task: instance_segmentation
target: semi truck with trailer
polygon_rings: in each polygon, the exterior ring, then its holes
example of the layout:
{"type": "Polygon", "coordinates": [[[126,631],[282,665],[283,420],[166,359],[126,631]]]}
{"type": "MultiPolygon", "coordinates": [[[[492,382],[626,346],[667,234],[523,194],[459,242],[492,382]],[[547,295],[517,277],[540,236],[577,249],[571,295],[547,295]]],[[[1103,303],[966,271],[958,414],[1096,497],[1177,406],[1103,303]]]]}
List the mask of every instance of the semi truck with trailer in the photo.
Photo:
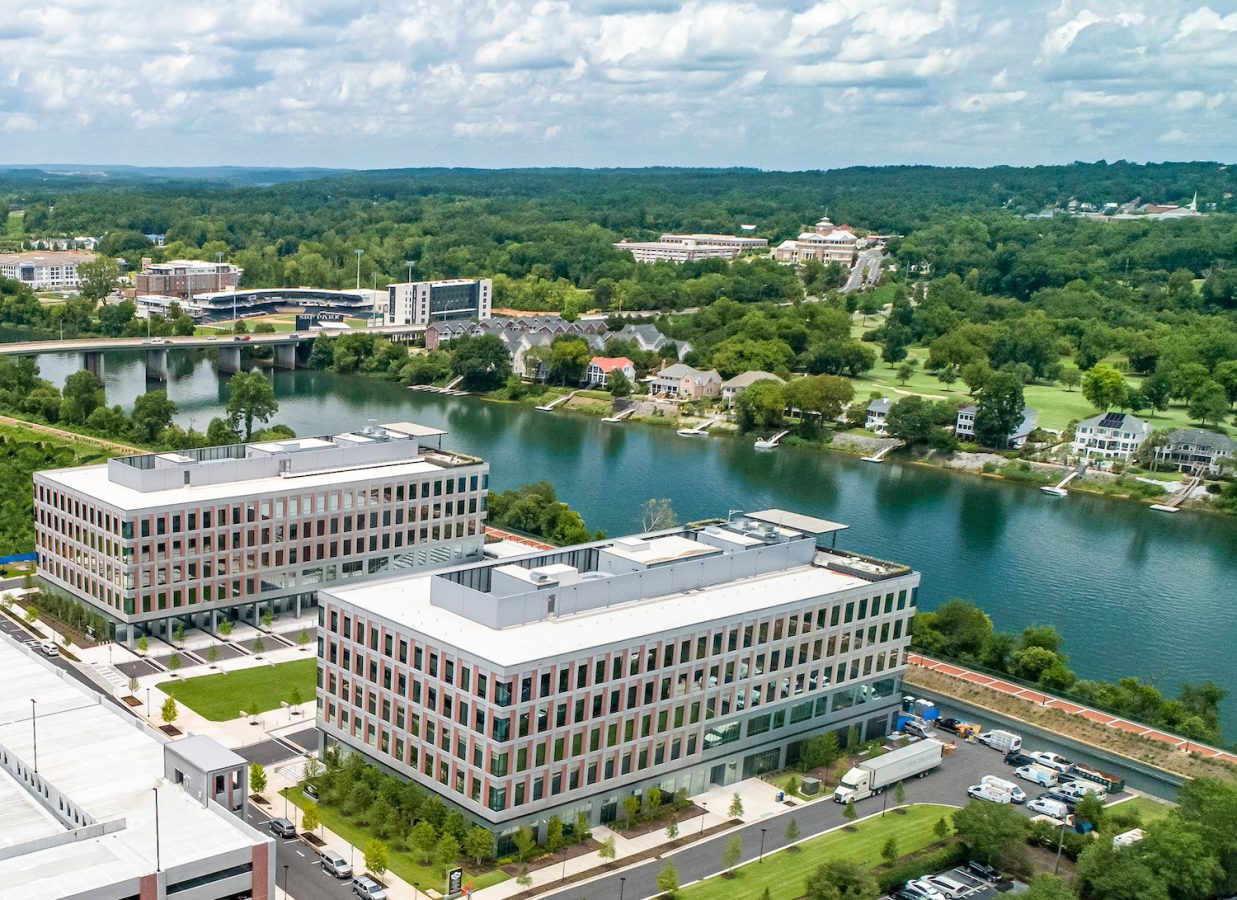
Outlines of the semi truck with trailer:
{"type": "Polygon", "coordinates": [[[944,747],[938,740],[925,739],[858,763],[845,774],[835,789],[833,799],[840,804],[861,800],[879,793],[901,781],[911,777],[922,777],[941,763],[944,747]]]}

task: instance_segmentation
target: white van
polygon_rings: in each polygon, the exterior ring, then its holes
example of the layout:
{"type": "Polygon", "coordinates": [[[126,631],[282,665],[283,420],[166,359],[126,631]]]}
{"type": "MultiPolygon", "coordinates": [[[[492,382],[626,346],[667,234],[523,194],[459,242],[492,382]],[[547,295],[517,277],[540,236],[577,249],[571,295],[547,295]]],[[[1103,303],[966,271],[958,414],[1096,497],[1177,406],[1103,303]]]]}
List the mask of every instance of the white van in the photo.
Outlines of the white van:
{"type": "Polygon", "coordinates": [[[996,776],[988,775],[981,778],[981,784],[987,785],[994,788],[1005,791],[1010,794],[1012,803],[1017,804],[1022,804],[1026,802],[1027,796],[1025,792],[1018,786],[1014,783],[996,776]]]}
{"type": "Polygon", "coordinates": [[[927,879],[935,889],[951,900],[966,897],[971,891],[970,887],[951,877],[947,874],[933,875],[927,879]]]}
{"type": "Polygon", "coordinates": [[[978,741],[982,744],[1006,753],[1020,750],[1022,746],[1022,739],[1019,735],[1003,730],[992,730],[978,735],[978,741]]]}
{"type": "Polygon", "coordinates": [[[1069,814],[1069,808],[1063,802],[1046,797],[1040,797],[1031,801],[1027,805],[1028,810],[1044,815],[1059,821],[1065,821],[1069,814]]]}
{"type": "Polygon", "coordinates": [[[1054,787],[1058,781],[1058,774],[1053,771],[1038,765],[1025,765],[1015,769],[1014,774],[1019,778],[1046,787],[1054,787]]]}

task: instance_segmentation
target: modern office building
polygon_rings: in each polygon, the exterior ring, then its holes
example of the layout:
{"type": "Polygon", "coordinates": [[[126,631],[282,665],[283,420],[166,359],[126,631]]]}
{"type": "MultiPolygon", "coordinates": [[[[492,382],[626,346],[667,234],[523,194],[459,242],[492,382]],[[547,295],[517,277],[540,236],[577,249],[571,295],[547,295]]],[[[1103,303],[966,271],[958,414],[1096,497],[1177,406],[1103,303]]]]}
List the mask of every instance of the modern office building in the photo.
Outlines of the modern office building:
{"type": "Polygon", "coordinates": [[[35,473],[34,506],[39,574],[47,583],[94,606],[116,623],[118,640],[133,640],[136,629],[170,634],[177,621],[214,630],[219,614],[258,622],[262,609],[300,611],[315,602],[319,586],[379,576],[392,571],[430,568],[481,558],[489,468],[482,460],[436,448],[445,432],[411,423],[396,423],[340,435],[282,440],[116,458],[104,464],[35,473]]]}
{"type": "Polygon", "coordinates": [[[399,283],[388,286],[386,314],[386,325],[420,325],[453,320],[482,320],[490,318],[492,307],[492,279],[485,278],[399,283]]]}
{"type": "Polygon", "coordinates": [[[670,241],[665,239],[657,241],[637,242],[624,241],[614,244],[615,248],[623,251],[630,252],[634,261],[648,263],[666,261],[678,264],[712,258],[732,260],[740,255],[743,248],[729,244],[717,244],[703,243],[688,239],[670,241]]]}
{"type": "Polygon", "coordinates": [[[68,900],[221,900],[239,897],[275,900],[275,850],[273,838],[246,824],[240,815],[246,800],[246,761],[210,739],[196,735],[175,743],[5,635],[0,635],[0,666],[7,688],[0,692],[0,899],[64,898],[68,900]]]}
{"type": "Polygon", "coordinates": [[[252,317],[289,310],[308,313],[318,312],[369,319],[376,314],[381,317],[385,310],[386,293],[365,288],[358,290],[337,290],[299,287],[239,289],[194,293],[192,298],[155,294],[139,294],[136,298],[138,317],[147,317],[152,311],[166,316],[172,303],[176,303],[182,312],[197,321],[213,321],[252,317]]]}
{"type": "Polygon", "coordinates": [[[77,267],[83,263],[93,262],[97,258],[94,253],[71,251],[38,251],[0,254],[0,276],[19,281],[35,290],[75,290],[78,285],[77,267]]]}
{"type": "Polygon", "coordinates": [[[834,730],[842,739],[886,734],[897,711],[919,575],[908,567],[838,551],[835,537],[846,526],[779,510],[767,510],[709,524],[580,545],[359,586],[326,588],[320,596],[318,723],[325,747],[343,746],[437,793],[498,833],[500,850],[519,826],[584,813],[592,824],[614,821],[624,798],[657,786],[668,799],[681,789],[693,794],[795,763],[807,736],[834,730]]]}
{"type": "Polygon", "coordinates": [[[135,277],[135,286],[138,295],[161,295],[186,299],[205,293],[229,290],[238,286],[243,270],[229,263],[194,260],[175,260],[157,264],[148,258],[142,258],[142,269],[135,277]]]}

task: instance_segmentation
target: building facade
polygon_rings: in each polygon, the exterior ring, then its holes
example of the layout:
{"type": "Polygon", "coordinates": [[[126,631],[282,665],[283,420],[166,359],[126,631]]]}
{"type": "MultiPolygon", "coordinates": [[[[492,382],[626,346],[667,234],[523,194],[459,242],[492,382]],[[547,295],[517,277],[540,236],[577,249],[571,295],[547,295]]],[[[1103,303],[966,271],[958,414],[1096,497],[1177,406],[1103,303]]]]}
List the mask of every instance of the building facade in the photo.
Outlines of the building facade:
{"type": "Polygon", "coordinates": [[[161,295],[187,300],[195,295],[232,290],[238,286],[243,270],[229,263],[194,260],[175,260],[157,264],[145,257],[142,261],[142,269],[135,277],[135,287],[138,295],[161,295]]]}
{"type": "Polygon", "coordinates": [[[1088,458],[1127,460],[1133,456],[1152,431],[1150,424],[1128,413],[1116,412],[1107,412],[1082,421],[1077,424],[1073,447],[1075,455],[1088,458]]]}
{"type": "Polygon", "coordinates": [[[768,509],[730,521],[565,548],[348,589],[324,590],[320,607],[318,717],[324,747],[342,746],[432,790],[499,834],[500,852],[518,827],[584,814],[592,824],[613,822],[624,798],[657,786],[668,799],[680,790],[694,794],[795,763],[805,738],[827,730],[870,737],[887,733],[898,705],[919,576],[908,568],[824,548],[844,526],[768,509]]]}
{"type": "MultiPolygon", "coordinates": [[[[1029,407],[1025,407],[1022,412],[1022,419],[1008,437],[1008,444],[1016,449],[1020,449],[1037,426],[1037,411],[1029,407]]],[[[975,416],[979,407],[975,405],[968,405],[958,410],[955,425],[955,436],[962,440],[974,441],[975,437],[975,416]]]]}
{"type": "Polygon", "coordinates": [[[893,402],[888,398],[878,398],[868,402],[865,428],[879,435],[887,434],[887,416],[893,402]]]}
{"type": "Polygon", "coordinates": [[[854,265],[859,240],[846,225],[837,227],[825,216],[811,230],[801,233],[797,239],[783,241],[772,252],[773,259],[787,264],[799,264],[810,261],[817,261],[826,265],[834,261],[848,268],[854,265]]]}
{"type": "Polygon", "coordinates": [[[97,257],[94,253],[70,251],[50,251],[46,252],[0,253],[0,276],[19,281],[35,290],[75,290],[78,286],[77,267],[81,264],[95,261],[97,257]]]}
{"type": "Polygon", "coordinates": [[[433,322],[444,322],[456,320],[484,320],[490,318],[492,307],[492,279],[484,278],[400,283],[390,285],[387,290],[386,325],[427,325],[433,322]]]}
{"type": "Polygon", "coordinates": [[[720,397],[722,380],[716,370],[701,371],[682,363],[676,363],[667,367],[656,374],[649,382],[649,390],[650,396],[663,399],[690,401],[720,397]]]}
{"type": "Polygon", "coordinates": [[[759,381],[771,381],[779,385],[784,385],[784,380],[778,376],[771,373],[757,370],[739,374],[721,384],[721,398],[728,407],[733,407],[735,400],[753,384],[759,381]]]}
{"type": "Polygon", "coordinates": [[[1170,465],[1179,471],[1195,474],[1219,475],[1222,471],[1222,463],[1237,456],[1237,442],[1227,436],[1202,429],[1176,429],[1169,434],[1166,444],[1155,448],[1155,455],[1159,465],[1170,465]]]}
{"type": "Polygon", "coordinates": [[[169,635],[177,622],[215,630],[219,615],[257,622],[263,610],[299,612],[315,603],[319,586],[374,577],[394,571],[432,568],[481,557],[489,470],[484,461],[433,447],[444,432],[406,422],[340,435],[264,442],[112,459],[107,464],[35,473],[34,508],[40,578],[98,609],[116,624],[117,639],[132,641],[139,630],[169,635]]]}
{"type": "Polygon", "coordinates": [[[635,261],[650,263],[661,261],[680,263],[712,258],[735,259],[744,251],[760,249],[767,246],[767,240],[763,238],[710,234],[663,234],[658,241],[635,242],[623,241],[614,245],[617,249],[631,252],[635,261]]]}
{"type": "Polygon", "coordinates": [[[603,389],[608,387],[611,373],[617,371],[626,376],[628,380],[634,382],[636,373],[634,363],[625,357],[617,357],[611,358],[598,356],[591,359],[587,366],[583,383],[600,385],[603,389]]]}

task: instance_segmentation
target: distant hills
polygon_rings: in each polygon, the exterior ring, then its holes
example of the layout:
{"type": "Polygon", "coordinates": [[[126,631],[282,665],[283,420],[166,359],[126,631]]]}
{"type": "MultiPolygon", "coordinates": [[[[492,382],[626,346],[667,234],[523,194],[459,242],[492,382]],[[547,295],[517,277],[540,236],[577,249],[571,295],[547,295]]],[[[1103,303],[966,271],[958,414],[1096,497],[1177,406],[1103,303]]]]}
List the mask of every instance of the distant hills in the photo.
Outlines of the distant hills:
{"type": "Polygon", "coordinates": [[[265,186],[297,181],[305,181],[347,173],[349,169],[256,167],[234,166],[171,167],[119,165],[69,164],[9,165],[0,164],[0,177],[16,181],[29,180],[62,179],[74,181],[95,181],[101,183],[128,182],[143,180],[212,182],[237,186],[265,186]]]}

